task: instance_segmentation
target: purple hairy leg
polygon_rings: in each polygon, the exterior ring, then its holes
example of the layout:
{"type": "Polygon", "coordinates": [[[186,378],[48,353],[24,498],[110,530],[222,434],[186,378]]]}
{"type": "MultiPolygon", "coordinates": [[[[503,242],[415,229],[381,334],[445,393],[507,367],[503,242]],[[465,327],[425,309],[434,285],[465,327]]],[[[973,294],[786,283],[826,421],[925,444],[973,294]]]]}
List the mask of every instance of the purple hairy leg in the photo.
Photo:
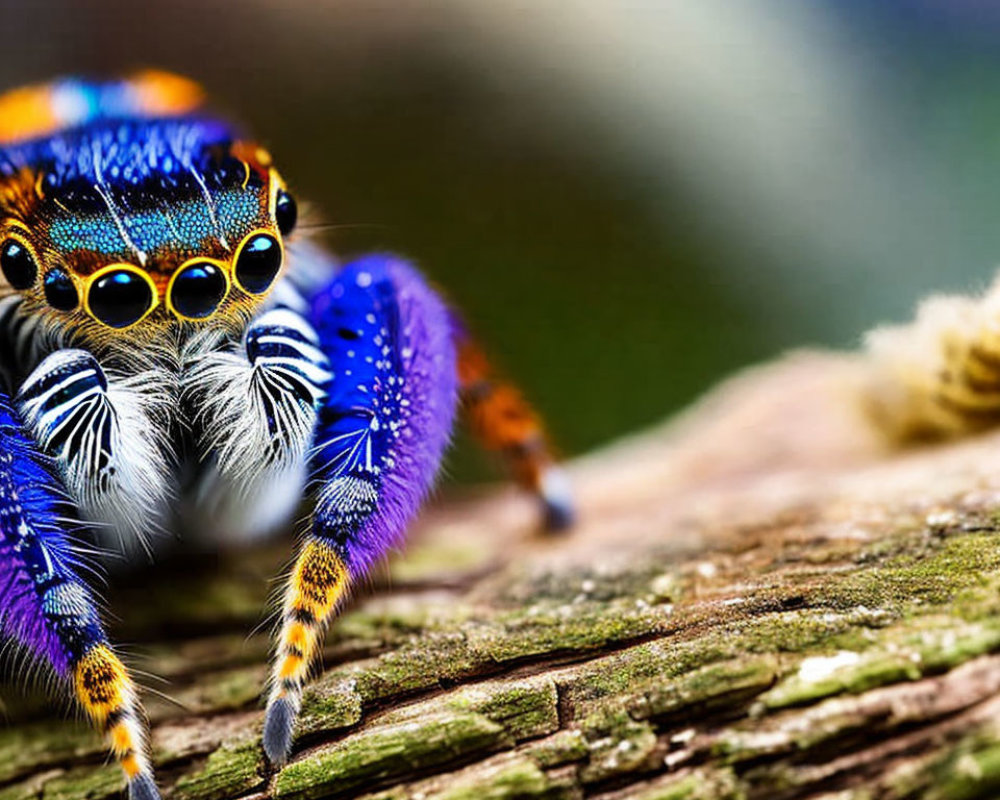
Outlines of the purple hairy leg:
{"type": "Polygon", "coordinates": [[[302,689],[317,650],[322,631],[350,584],[399,543],[433,483],[452,428],[458,393],[456,358],[449,315],[445,305],[411,266],[390,256],[371,256],[349,264],[311,298],[311,320],[334,374],[319,412],[313,462],[317,496],[311,522],[287,587],[273,673],[264,736],[264,748],[272,763],[282,764],[290,751],[294,723],[300,706],[302,689]]]}
{"type": "Polygon", "coordinates": [[[65,529],[76,525],[76,511],[68,502],[50,463],[27,437],[6,396],[0,394],[0,631],[50,667],[71,692],[93,723],[108,733],[112,752],[126,774],[132,800],[152,800],[158,797],[147,756],[145,726],[130,676],[107,642],[91,593],[78,574],[79,566],[65,529]]]}

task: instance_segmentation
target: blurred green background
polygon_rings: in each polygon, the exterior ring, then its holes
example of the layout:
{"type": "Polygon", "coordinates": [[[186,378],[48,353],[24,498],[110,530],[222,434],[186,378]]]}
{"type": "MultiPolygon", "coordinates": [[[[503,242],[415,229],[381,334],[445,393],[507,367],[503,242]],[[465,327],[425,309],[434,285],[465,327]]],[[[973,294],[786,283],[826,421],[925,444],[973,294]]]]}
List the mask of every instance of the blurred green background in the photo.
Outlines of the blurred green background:
{"type": "MultiPolygon", "coordinates": [[[[646,2],[455,0],[427,3],[184,0],[102,3],[43,0],[4,4],[5,44],[0,51],[0,81],[8,87],[65,73],[116,73],[147,64],[177,70],[204,82],[224,110],[245,122],[269,146],[299,198],[310,200],[315,218],[333,224],[326,240],[343,255],[390,248],[413,258],[456,300],[499,361],[544,412],[563,451],[577,454],[665,417],[735,368],[798,345],[853,346],[872,323],[905,317],[917,298],[933,290],[970,290],[987,284],[1000,257],[1000,13],[982,3],[936,0],[876,4],[852,0],[715,0],[646,2]]],[[[467,452],[451,462],[459,478],[481,469],[467,452]]]]}

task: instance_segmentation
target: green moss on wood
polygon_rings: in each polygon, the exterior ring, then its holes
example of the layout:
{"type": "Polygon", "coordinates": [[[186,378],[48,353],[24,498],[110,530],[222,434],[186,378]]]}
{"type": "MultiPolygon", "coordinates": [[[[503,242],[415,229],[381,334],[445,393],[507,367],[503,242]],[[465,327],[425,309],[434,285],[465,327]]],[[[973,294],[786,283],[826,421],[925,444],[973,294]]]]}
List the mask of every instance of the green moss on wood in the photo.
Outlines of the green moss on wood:
{"type": "Polygon", "coordinates": [[[45,782],[41,795],[41,800],[104,800],[121,797],[125,787],[125,779],[119,767],[114,764],[101,765],[96,764],[74,769],[45,782]]]}
{"type": "Polygon", "coordinates": [[[665,631],[670,612],[667,606],[637,606],[634,599],[627,602],[595,603],[585,602],[555,606],[549,603],[538,603],[516,611],[500,614],[498,620],[503,628],[492,635],[479,635],[476,639],[477,648],[483,648],[493,660],[506,662],[562,652],[579,653],[665,631]]]}
{"type": "Polygon", "coordinates": [[[584,783],[596,783],[606,781],[622,774],[641,772],[657,767],[652,757],[657,746],[657,737],[652,725],[644,721],[635,721],[624,711],[609,711],[595,714],[582,722],[581,726],[587,733],[589,756],[588,761],[580,770],[580,780],[584,783]]]}
{"type": "Polygon", "coordinates": [[[559,729],[558,694],[554,683],[549,677],[543,677],[511,681],[491,681],[464,688],[448,695],[444,705],[457,712],[474,711],[501,725],[515,742],[550,734],[559,729]]]}
{"type": "Polygon", "coordinates": [[[503,726],[479,714],[471,713],[429,715],[353,734],[334,745],[320,749],[289,765],[278,775],[275,785],[275,797],[308,799],[350,793],[377,783],[387,783],[427,769],[513,745],[503,726]]]}
{"type": "Polygon", "coordinates": [[[919,796],[927,800],[987,800],[1000,796],[1000,732],[992,725],[967,735],[932,761],[917,774],[910,777],[910,789],[905,796],[919,796]]]}
{"type": "Polygon", "coordinates": [[[764,691],[774,684],[783,671],[780,659],[774,655],[764,655],[730,660],[702,667],[671,681],[663,681],[636,697],[630,709],[634,718],[660,718],[696,711],[705,712],[731,702],[739,695],[752,696],[764,691]]]}
{"type": "Polygon", "coordinates": [[[588,757],[589,751],[587,741],[582,731],[578,729],[566,729],[557,732],[550,736],[532,743],[523,751],[541,767],[547,769],[564,765],[572,762],[581,761],[588,757]]]}
{"type": "Polygon", "coordinates": [[[802,663],[802,668],[759,698],[764,708],[772,710],[815,702],[820,699],[842,693],[860,693],[876,687],[912,680],[949,669],[982,654],[1000,649],[1000,622],[967,624],[950,617],[934,616],[898,625],[880,632],[871,639],[868,649],[864,652],[844,651],[830,655],[827,659],[816,657],[802,663]],[[841,665],[828,669],[824,668],[824,662],[841,665]]]}
{"type": "Polygon", "coordinates": [[[267,680],[267,662],[263,661],[252,666],[214,672],[200,677],[196,683],[172,691],[170,695],[174,703],[175,715],[179,713],[200,714],[234,710],[254,705],[259,701],[267,680]]]}
{"type": "Polygon", "coordinates": [[[686,772],[682,774],[659,779],[632,794],[633,800],[745,800],[746,794],[740,782],[731,770],[706,768],[686,772]]]}
{"type": "Polygon", "coordinates": [[[315,732],[321,730],[335,730],[353,725],[360,721],[362,716],[362,697],[356,689],[356,680],[339,675],[335,677],[329,676],[313,685],[305,692],[299,723],[299,732],[315,732]]]}
{"type": "Polygon", "coordinates": [[[198,767],[182,776],[173,787],[171,797],[177,800],[225,800],[248,792],[262,781],[260,774],[264,767],[261,749],[257,735],[244,741],[227,743],[216,750],[198,767]]]}
{"type": "Polygon", "coordinates": [[[0,781],[6,781],[39,769],[68,762],[74,759],[90,757],[98,761],[103,753],[101,739],[85,726],[64,720],[55,720],[9,728],[0,728],[0,781]]]}
{"type": "Polygon", "coordinates": [[[567,781],[554,780],[529,759],[517,759],[496,767],[467,771],[445,789],[424,795],[429,800],[560,800],[574,796],[573,785],[567,781]]]}

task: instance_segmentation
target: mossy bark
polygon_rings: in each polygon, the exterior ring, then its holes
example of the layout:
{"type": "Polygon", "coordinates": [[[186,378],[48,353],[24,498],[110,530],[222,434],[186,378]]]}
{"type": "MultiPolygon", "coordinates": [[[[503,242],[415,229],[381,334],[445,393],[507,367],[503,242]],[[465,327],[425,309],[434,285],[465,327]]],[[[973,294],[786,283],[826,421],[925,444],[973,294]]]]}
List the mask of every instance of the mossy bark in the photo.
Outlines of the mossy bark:
{"type": "MultiPolygon", "coordinates": [[[[376,797],[390,799],[639,797],[645,800],[732,798],[989,798],[1000,794],[1000,437],[993,435],[931,448],[892,453],[866,422],[859,403],[860,365],[847,358],[813,354],[796,357],[732,381],[681,419],[573,464],[581,509],[578,529],[557,538],[533,533],[532,509],[511,491],[440,503],[415,528],[411,546],[360,594],[328,636],[322,673],[307,693],[294,755],[283,771],[267,771],[258,744],[267,643],[264,606],[290,544],[236,554],[193,557],[114,584],[115,632],[136,667],[166,680],[146,680],[156,765],[168,799],[376,797]]],[[[123,784],[96,735],[10,683],[2,689],[9,723],[0,730],[0,799],[91,800],[117,796],[123,784]]]]}

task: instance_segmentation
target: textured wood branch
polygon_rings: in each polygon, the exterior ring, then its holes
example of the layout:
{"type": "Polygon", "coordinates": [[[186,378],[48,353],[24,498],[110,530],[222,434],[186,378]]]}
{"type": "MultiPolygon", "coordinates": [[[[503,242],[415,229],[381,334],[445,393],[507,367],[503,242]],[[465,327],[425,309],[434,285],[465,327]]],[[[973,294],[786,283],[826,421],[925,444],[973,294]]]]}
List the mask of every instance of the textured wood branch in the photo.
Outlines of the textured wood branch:
{"type": "MultiPolygon", "coordinates": [[[[582,509],[580,529],[549,540],[532,533],[532,510],[511,491],[442,504],[424,517],[410,547],[355,603],[328,637],[323,674],[308,693],[295,754],[284,771],[267,774],[258,746],[267,636],[246,634],[264,620],[261,609],[289,545],[168,565],[115,587],[116,631],[138,666],[166,679],[147,699],[154,726],[155,759],[170,798],[311,798],[370,795],[385,798],[832,798],[994,797],[1000,790],[1000,437],[992,435],[938,447],[891,454],[867,425],[857,405],[860,366],[847,358],[805,353],[735,379],[682,418],[574,464],[582,509]]],[[[5,687],[10,724],[0,731],[0,798],[114,798],[122,784],[95,734],[5,687]]]]}

